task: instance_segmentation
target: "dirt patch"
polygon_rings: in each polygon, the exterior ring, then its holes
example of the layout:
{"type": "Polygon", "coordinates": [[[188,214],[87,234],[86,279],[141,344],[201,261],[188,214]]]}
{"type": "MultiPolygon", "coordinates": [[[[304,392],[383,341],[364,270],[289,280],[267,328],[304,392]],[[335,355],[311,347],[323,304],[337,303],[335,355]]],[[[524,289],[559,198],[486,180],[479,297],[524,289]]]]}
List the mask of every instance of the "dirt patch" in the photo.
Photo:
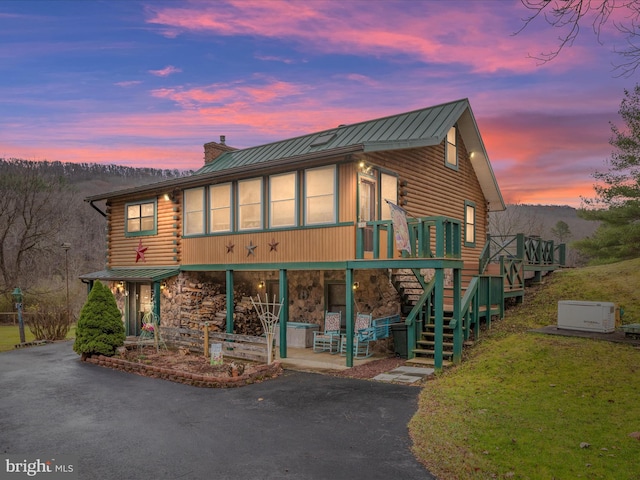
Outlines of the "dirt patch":
{"type": "Polygon", "coordinates": [[[351,368],[332,373],[332,375],[342,377],[362,379],[372,379],[376,376],[382,373],[386,373],[394,369],[406,364],[406,360],[398,357],[389,357],[378,360],[375,360],[370,362],[355,366],[351,368]]]}

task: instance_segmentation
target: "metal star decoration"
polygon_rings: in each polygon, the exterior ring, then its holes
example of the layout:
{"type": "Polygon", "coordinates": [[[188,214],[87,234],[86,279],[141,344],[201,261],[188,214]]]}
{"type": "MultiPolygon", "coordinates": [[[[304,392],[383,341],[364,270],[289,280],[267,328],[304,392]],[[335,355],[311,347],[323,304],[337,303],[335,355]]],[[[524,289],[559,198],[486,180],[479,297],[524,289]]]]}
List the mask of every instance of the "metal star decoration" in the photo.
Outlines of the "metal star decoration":
{"type": "Polygon", "coordinates": [[[148,247],[143,247],[141,239],[140,239],[137,247],[135,251],[136,251],[136,258],[135,262],[138,263],[139,259],[146,263],[145,255],[144,257],[145,252],[148,250],[148,247]]]}
{"type": "Polygon", "coordinates": [[[276,242],[275,239],[271,239],[273,240],[269,243],[270,248],[270,252],[272,251],[276,251],[277,253],[277,247],[279,244],[279,242],[276,242]]]}
{"type": "Polygon", "coordinates": [[[233,252],[235,245],[230,242],[226,245],[227,253],[233,253],[233,252]]]}
{"type": "Polygon", "coordinates": [[[247,249],[248,253],[247,252],[247,257],[251,255],[255,255],[255,250],[257,247],[257,245],[253,245],[252,239],[249,245],[244,247],[247,249]]]}

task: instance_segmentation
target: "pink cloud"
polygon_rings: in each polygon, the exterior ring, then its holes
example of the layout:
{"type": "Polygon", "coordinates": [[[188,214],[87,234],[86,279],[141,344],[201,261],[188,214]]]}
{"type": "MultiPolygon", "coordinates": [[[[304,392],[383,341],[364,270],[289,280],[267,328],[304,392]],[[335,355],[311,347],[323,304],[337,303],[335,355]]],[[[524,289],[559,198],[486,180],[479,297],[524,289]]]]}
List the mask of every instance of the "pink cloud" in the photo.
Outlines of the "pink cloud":
{"type": "Polygon", "coordinates": [[[182,71],[181,69],[170,65],[162,69],[158,70],[149,70],[149,73],[156,76],[162,77],[166,77],[175,73],[178,73],[182,71]]]}

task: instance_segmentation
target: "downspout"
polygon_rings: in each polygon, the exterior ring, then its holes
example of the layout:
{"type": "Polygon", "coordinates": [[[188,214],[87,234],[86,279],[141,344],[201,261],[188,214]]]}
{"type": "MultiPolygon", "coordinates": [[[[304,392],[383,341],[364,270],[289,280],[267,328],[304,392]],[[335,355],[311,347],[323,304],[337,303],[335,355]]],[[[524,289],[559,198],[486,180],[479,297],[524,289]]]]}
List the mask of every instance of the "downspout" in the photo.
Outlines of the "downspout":
{"type": "Polygon", "coordinates": [[[93,208],[104,217],[106,218],[107,216],[108,215],[104,212],[94,204],[94,201],[90,201],[90,206],[93,208]]]}

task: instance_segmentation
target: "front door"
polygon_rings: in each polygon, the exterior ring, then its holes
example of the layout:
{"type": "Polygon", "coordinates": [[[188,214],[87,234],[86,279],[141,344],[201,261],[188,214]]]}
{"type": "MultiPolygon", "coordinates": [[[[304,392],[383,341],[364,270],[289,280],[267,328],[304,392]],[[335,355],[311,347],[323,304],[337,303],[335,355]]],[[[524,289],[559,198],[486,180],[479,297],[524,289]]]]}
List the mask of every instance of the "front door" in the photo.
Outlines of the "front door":
{"type": "Polygon", "coordinates": [[[152,290],[150,284],[134,283],[127,284],[128,297],[127,308],[128,308],[127,317],[127,335],[132,336],[139,336],[141,330],[142,320],[144,314],[151,311],[152,307],[152,290]]]}
{"type": "MultiPolygon", "coordinates": [[[[358,222],[367,222],[376,220],[376,184],[375,179],[369,177],[361,176],[359,183],[359,209],[358,222]]],[[[364,230],[364,252],[373,252],[373,226],[367,226],[364,230]]]]}

